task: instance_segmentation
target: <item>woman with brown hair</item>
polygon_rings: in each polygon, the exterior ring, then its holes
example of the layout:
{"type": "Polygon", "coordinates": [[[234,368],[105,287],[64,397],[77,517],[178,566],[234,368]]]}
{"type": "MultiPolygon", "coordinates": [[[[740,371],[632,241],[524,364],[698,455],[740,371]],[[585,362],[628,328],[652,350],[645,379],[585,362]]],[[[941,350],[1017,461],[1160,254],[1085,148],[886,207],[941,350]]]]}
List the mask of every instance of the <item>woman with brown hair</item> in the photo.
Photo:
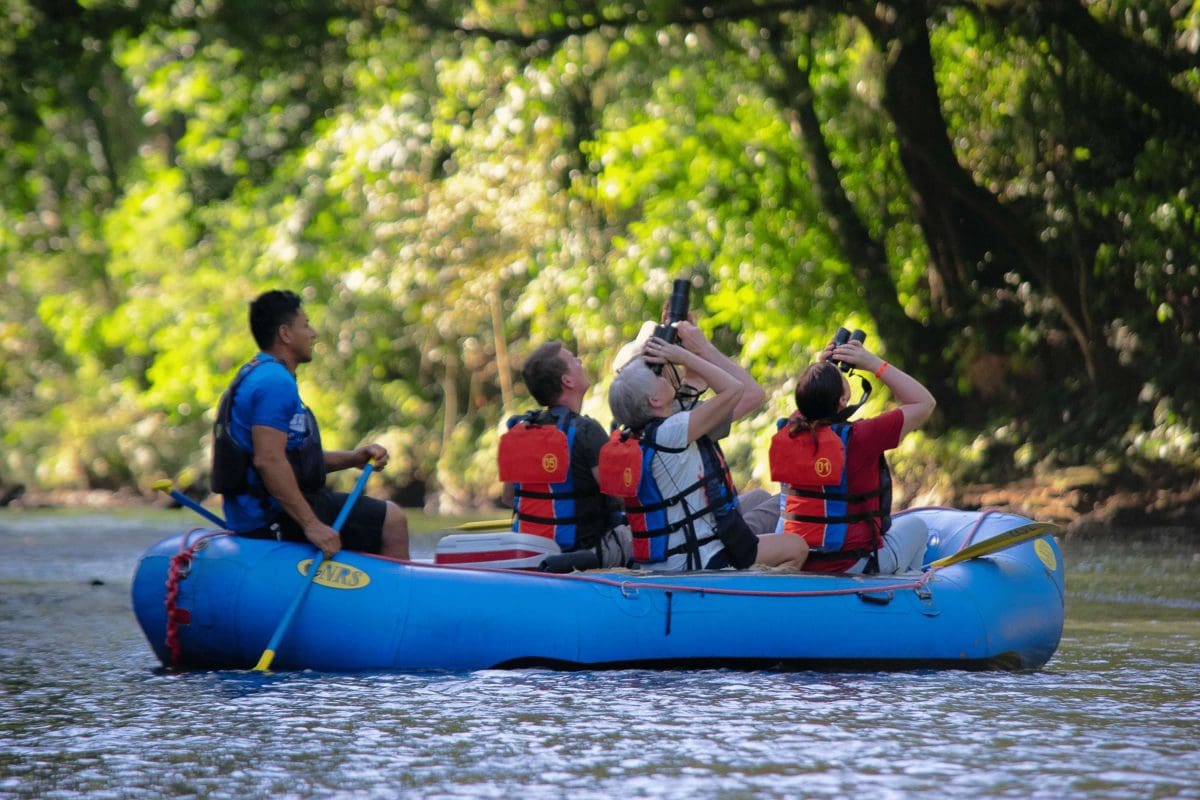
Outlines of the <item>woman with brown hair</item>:
{"type": "Polygon", "coordinates": [[[891,519],[891,479],[884,452],[896,448],[904,436],[927,421],[937,402],[920,382],[865,348],[861,341],[851,340],[841,344],[832,341],[799,377],[795,393],[797,411],[786,421],[772,440],[770,455],[772,478],[782,483],[781,514],[778,531],[803,536],[810,549],[805,571],[887,574],[921,569],[928,534],[925,524],[913,515],[891,519]],[[873,418],[848,423],[851,387],[838,362],[873,373],[893,394],[901,405],[873,418]]]}

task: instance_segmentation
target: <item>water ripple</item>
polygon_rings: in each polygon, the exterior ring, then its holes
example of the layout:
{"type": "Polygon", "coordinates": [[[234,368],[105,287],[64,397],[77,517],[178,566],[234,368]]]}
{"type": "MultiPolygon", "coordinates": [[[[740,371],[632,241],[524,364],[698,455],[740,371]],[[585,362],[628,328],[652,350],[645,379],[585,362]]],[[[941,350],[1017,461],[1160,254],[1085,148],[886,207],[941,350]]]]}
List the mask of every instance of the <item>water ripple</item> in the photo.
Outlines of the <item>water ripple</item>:
{"type": "MultiPolygon", "coordinates": [[[[918,795],[970,798],[1200,798],[1200,619],[1154,617],[1151,604],[1126,617],[1115,603],[1096,616],[1070,616],[1062,647],[1046,669],[1032,673],[909,672],[859,673],[620,670],[564,673],[537,670],[391,675],[160,673],[128,609],[128,584],[106,573],[98,586],[74,569],[23,581],[12,566],[0,582],[0,798],[280,797],[285,798],[704,798],[908,798],[918,795]]],[[[83,560],[96,566],[118,557],[98,549],[83,560]]]]}

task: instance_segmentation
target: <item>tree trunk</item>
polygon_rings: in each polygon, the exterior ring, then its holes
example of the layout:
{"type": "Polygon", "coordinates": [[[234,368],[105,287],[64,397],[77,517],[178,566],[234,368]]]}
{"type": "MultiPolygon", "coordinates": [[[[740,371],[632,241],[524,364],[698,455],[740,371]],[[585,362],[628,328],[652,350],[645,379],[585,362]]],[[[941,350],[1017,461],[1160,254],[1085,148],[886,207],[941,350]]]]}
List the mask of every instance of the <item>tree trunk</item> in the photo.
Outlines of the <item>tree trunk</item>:
{"type": "Polygon", "coordinates": [[[514,387],[507,346],[500,289],[498,285],[489,294],[489,303],[491,312],[497,373],[501,392],[502,408],[510,410],[514,401],[514,387]]]}
{"type": "Polygon", "coordinates": [[[896,358],[904,358],[907,368],[932,385],[941,385],[948,379],[948,371],[940,355],[942,348],[940,337],[906,315],[897,293],[884,245],[874,238],[847,195],[825,139],[813,102],[814,95],[808,70],[784,44],[785,31],[778,22],[765,25],[768,40],[785,76],[784,83],[769,85],[805,155],[809,179],[828,216],[830,229],[862,290],[866,307],[896,358]]]}
{"type": "Polygon", "coordinates": [[[456,354],[447,346],[443,370],[442,385],[443,401],[442,452],[447,451],[454,428],[458,421],[459,413],[458,382],[459,362],[456,354]]]}
{"type": "MultiPolygon", "coordinates": [[[[993,194],[976,183],[971,173],[959,162],[948,133],[948,125],[942,113],[925,19],[922,14],[908,15],[898,10],[894,19],[885,23],[871,16],[862,19],[872,33],[886,63],[884,106],[893,122],[900,147],[900,160],[909,180],[914,206],[931,255],[931,288],[938,287],[942,294],[933,298],[948,319],[966,322],[969,311],[986,309],[979,296],[1004,286],[1004,275],[1012,270],[1022,274],[1045,257],[1031,232],[993,194]]],[[[987,328],[986,320],[974,320],[987,328]]]]}

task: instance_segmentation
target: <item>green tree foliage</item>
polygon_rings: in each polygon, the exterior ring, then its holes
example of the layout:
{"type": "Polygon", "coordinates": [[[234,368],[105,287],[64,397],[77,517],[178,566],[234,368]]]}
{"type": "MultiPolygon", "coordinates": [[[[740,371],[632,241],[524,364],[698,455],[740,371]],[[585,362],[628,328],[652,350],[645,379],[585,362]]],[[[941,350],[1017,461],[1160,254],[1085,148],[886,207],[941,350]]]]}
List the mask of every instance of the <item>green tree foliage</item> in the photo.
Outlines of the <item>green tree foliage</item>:
{"type": "Polygon", "coordinates": [[[530,403],[516,376],[522,354],[543,338],[567,338],[598,379],[588,410],[607,420],[603,394],[613,351],[658,311],[674,276],[690,275],[703,326],[776,393],[730,448],[737,472],[761,480],[769,421],[788,411],[793,376],[840,323],[864,328],[875,346],[933,386],[940,402],[933,435],[905,456],[959,478],[1011,478],[1042,466],[1132,460],[1194,471],[1200,406],[1191,393],[1198,361],[1200,134],[1200,5],[1162,2],[716,3],[355,3],[336,1],[11,3],[0,21],[0,251],[7,267],[0,307],[0,481],[90,487],[146,482],[165,473],[203,481],[213,406],[233,372],[254,350],[245,321],[247,300],[268,287],[299,288],[323,337],[316,361],[301,372],[302,389],[335,446],[378,438],[395,452],[390,482],[431,481],[447,498],[465,503],[494,491],[494,447],[500,420],[530,403]]]}

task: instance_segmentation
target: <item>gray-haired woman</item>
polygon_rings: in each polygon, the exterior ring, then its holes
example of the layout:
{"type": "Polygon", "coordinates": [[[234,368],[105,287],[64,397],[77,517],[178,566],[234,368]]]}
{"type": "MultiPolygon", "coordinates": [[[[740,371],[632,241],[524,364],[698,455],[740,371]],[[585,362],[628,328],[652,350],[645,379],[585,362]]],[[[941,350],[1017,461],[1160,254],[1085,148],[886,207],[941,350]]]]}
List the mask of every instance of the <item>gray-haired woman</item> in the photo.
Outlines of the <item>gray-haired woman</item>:
{"type": "Polygon", "coordinates": [[[690,320],[675,323],[680,345],[652,336],[646,343],[641,358],[634,358],[619,371],[609,390],[609,403],[615,421],[638,434],[645,468],[636,500],[628,501],[626,510],[634,536],[634,559],[648,568],[667,571],[694,569],[746,568],[752,565],[801,567],[809,550],[801,537],[779,534],[754,535],[743,519],[727,465],[711,433],[762,404],[766,394],[743,368],[719,352],[690,320]],[[679,365],[706,385],[715,394],[694,408],[681,410],[676,398],[680,385],[673,365],[679,365]]]}

